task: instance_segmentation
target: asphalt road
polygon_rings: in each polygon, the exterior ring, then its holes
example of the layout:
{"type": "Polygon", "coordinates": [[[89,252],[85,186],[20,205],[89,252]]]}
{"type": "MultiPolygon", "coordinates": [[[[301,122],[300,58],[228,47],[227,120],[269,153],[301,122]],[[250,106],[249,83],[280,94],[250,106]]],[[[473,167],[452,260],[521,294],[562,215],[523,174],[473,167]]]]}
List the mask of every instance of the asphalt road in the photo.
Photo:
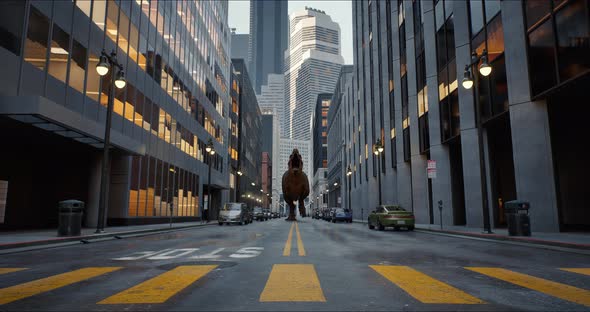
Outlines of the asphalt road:
{"type": "Polygon", "coordinates": [[[274,311],[412,310],[425,311],[457,310],[486,311],[524,310],[535,311],[590,311],[590,256],[584,254],[413,232],[388,230],[382,231],[370,230],[361,224],[331,223],[307,218],[295,223],[276,219],[243,226],[209,226],[174,232],[3,255],[0,259],[0,311],[25,310],[77,311],[96,310],[104,311],[143,310],[221,311],[225,310],[274,311]]]}

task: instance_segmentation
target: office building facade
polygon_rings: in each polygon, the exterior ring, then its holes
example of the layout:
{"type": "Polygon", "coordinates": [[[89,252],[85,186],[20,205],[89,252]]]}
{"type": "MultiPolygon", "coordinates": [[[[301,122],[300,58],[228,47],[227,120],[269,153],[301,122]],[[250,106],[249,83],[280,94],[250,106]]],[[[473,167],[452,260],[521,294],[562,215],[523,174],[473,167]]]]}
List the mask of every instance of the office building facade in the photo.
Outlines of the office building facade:
{"type": "Polygon", "coordinates": [[[237,111],[239,112],[238,123],[238,165],[237,169],[241,171],[243,175],[237,177],[237,201],[244,202],[250,206],[261,205],[255,199],[261,197],[261,190],[262,140],[260,133],[262,129],[261,111],[258,105],[257,99],[247,71],[245,59],[232,59],[232,65],[235,70],[239,88],[238,104],[237,111]]]}
{"type": "Polygon", "coordinates": [[[348,94],[352,78],[353,69],[353,65],[343,65],[341,71],[340,76],[338,80],[331,100],[327,118],[327,183],[329,191],[329,205],[332,207],[343,207],[350,208],[343,195],[342,189],[348,187],[348,182],[346,174],[347,168],[342,165],[347,162],[344,153],[345,149],[344,130],[345,132],[344,120],[342,112],[342,103],[347,101],[349,94],[348,94]]]}
{"type": "Polygon", "coordinates": [[[229,32],[227,21],[228,1],[206,2],[168,1],[4,1],[0,2],[2,41],[0,48],[1,64],[4,73],[0,90],[0,124],[3,146],[0,179],[8,183],[6,215],[2,228],[47,227],[57,226],[56,204],[61,200],[76,199],[85,202],[84,226],[93,226],[97,224],[102,155],[108,95],[111,90],[110,77],[117,70],[113,67],[103,79],[97,74],[96,67],[102,50],[110,53],[114,51],[125,75],[125,88],[114,90],[114,111],[112,118],[109,196],[105,218],[109,224],[130,224],[163,222],[199,220],[206,199],[210,204],[210,216],[215,217],[218,207],[227,197],[227,146],[226,119],[229,102],[229,32]],[[206,194],[207,172],[210,161],[212,165],[211,194],[206,194]],[[217,153],[210,158],[205,152],[205,145],[211,139],[217,153]],[[208,29],[207,24],[220,25],[214,29],[208,29]]]}
{"type": "Polygon", "coordinates": [[[288,28],[288,1],[274,0],[266,0],[262,1],[250,1],[250,36],[249,57],[249,68],[256,94],[260,94],[261,90],[261,86],[268,84],[268,74],[283,74],[283,54],[287,47],[289,33],[288,28]]]}
{"type": "Polygon", "coordinates": [[[309,181],[312,185],[310,195],[313,199],[314,194],[320,194],[323,190],[327,190],[327,124],[328,114],[331,104],[332,94],[328,93],[320,93],[317,97],[314,112],[312,115],[312,131],[313,137],[312,141],[313,151],[313,182],[309,181]]]}
{"type": "Polygon", "coordinates": [[[590,215],[584,207],[585,198],[579,186],[588,170],[575,155],[582,151],[572,140],[576,133],[588,133],[588,126],[582,120],[588,107],[582,104],[589,96],[583,89],[589,80],[588,45],[588,1],[457,1],[437,0],[433,1],[353,1],[354,69],[352,96],[344,105],[347,166],[352,168],[352,204],[356,218],[366,218],[366,213],[377,205],[378,178],[381,174],[382,203],[394,203],[414,212],[418,224],[436,224],[441,217],[443,225],[501,228],[506,227],[505,203],[511,200],[529,201],[532,231],[563,231],[589,228],[590,215]],[[370,153],[378,139],[384,142],[384,152],[380,158],[370,153]],[[485,62],[491,66],[491,74],[485,76],[477,69],[485,62]],[[429,177],[426,170],[429,162],[436,167],[436,174],[429,177]],[[470,89],[461,86],[465,76],[473,82],[470,89]],[[567,107],[576,111],[575,117],[565,118],[567,107]]]}

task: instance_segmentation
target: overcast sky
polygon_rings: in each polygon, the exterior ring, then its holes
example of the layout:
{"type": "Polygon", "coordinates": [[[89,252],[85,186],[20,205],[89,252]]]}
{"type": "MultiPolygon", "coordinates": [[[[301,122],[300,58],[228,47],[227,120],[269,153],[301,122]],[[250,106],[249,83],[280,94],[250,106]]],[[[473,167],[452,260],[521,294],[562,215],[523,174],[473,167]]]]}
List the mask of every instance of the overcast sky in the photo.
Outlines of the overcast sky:
{"type": "MultiPolygon", "coordinates": [[[[337,1],[331,0],[326,1],[314,0],[288,0],[288,10],[289,14],[295,11],[302,10],[306,6],[325,11],[332,19],[340,25],[341,31],[341,45],[342,55],[346,64],[352,64],[353,60],[352,30],[352,5],[351,0],[341,0],[337,1]]],[[[249,14],[250,6],[248,0],[229,0],[229,24],[230,28],[236,28],[236,33],[249,33],[249,14]]],[[[263,0],[253,0],[256,1],[265,1],[263,0]]]]}

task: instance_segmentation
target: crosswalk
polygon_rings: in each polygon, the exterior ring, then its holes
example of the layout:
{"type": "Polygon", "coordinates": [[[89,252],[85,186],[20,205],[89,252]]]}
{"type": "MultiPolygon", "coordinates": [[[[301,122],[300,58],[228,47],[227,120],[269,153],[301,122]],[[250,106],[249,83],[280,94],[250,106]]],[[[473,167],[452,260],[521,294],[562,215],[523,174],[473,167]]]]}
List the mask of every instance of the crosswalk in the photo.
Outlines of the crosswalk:
{"type": "MultiPolygon", "coordinates": [[[[368,265],[362,274],[377,274],[372,277],[382,278],[394,285],[394,289],[406,293],[421,304],[437,304],[480,305],[495,304],[478,298],[481,294],[475,295],[451,285],[452,281],[440,280],[409,266],[393,265],[368,265]]],[[[92,303],[102,305],[143,304],[164,304],[179,293],[215,270],[217,265],[179,265],[127,289],[98,299],[92,303]]],[[[321,283],[321,275],[316,270],[314,264],[274,264],[265,285],[260,291],[259,302],[331,302],[329,297],[325,296],[321,283]]],[[[489,281],[496,280],[590,308],[590,290],[585,289],[503,268],[491,267],[464,267],[457,269],[479,275],[478,283],[489,281]]],[[[85,267],[7,287],[0,289],[0,306],[45,293],[55,291],[63,287],[86,281],[82,286],[91,287],[92,283],[101,283],[105,280],[92,280],[102,275],[114,278],[127,267],[85,267]]],[[[590,275],[590,268],[552,268],[554,274],[574,274],[583,279],[590,275]]],[[[31,268],[0,268],[2,278],[11,274],[24,274],[31,268]]],[[[205,282],[198,287],[208,287],[205,282]]]]}

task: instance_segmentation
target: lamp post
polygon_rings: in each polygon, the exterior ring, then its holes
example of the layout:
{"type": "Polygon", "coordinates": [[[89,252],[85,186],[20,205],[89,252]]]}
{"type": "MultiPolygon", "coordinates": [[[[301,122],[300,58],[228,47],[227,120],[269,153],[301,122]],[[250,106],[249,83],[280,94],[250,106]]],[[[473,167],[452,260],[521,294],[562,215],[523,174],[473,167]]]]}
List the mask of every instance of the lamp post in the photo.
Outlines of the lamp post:
{"type": "Polygon", "coordinates": [[[381,141],[381,139],[378,139],[376,143],[374,145],[374,153],[377,157],[378,165],[378,184],[379,190],[378,188],[379,200],[379,205],[383,204],[382,203],[381,184],[381,157],[379,157],[383,154],[384,148],[384,147],[381,141]]]}
{"type": "MultiPolygon", "coordinates": [[[[488,234],[493,234],[489,216],[489,206],[487,194],[486,165],[485,167],[483,140],[482,127],[479,103],[475,102],[475,106],[476,124],[478,140],[478,147],[479,153],[481,188],[483,217],[484,229],[483,233],[488,234]]],[[[479,72],[482,76],[486,77],[491,74],[492,68],[488,62],[488,54],[485,48],[480,56],[474,51],[471,57],[471,62],[467,65],[465,65],[464,77],[462,81],[462,86],[466,89],[470,89],[474,86],[473,76],[471,72],[472,67],[480,62],[479,68],[479,72]]]]}
{"type": "Polygon", "coordinates": [[[101,167],[101,179],[99,201],[99,207],[96,233],[100,233],[104,232],[105,214],[108,197],[109,175],[110,163],[109,165],[110,133],[113,107],[114,105],[114,86],[119,89],[124,88],[126,84],[123,67],[117,60],[116,52],[113,50],[110,55],[103,50],[102,49],[99,62],[96,67],[97,73],[103,78],[109,71],[112,65],[114,66],[119,70],[115,73],[111,73],[111,84],[109,89],[107,109],[104,140],[103,155],[103,159],[101,167]]]}
{"type": "Polygon", "coordinates": [[[236,202],[238,202],[239,198],[239,186],[240,186],[239,182],[241,181],[241,177],[243,174],[243,173],[239,167],[236,172],[237,174],[237,176],[235,186],[236,189],[235,194],[236,194],[235,197],[236,202]]]}
{"type": "Polygon", "coordinates": [[[349,164],[347,170],[346,174],[348,178],[348,209],[352,210],[351,208],[351,204],[350,200],[351,196],[351,179],[352,171],[350,166],[349,164]]]}
{"type": "Polygon", "coordinates": [[[210,204],[212,197],[210,192],[211,172],[211,158],[215,153],[214,147],[213,144],[212,139],[209,139],[209,140],[205,148],[208,156],[208,181],[207,194],[208,198],[207,205],[207,222],[209,222],[210,204]]]}
{"type": "MultiPolygon", "coordinates": [[[[173,177],[172,182],[172,197],[169,210],[170,210],[169,219],[170,228],[172,228],[172,219],[174,208],[174,197],[176,194],[175,189],[176,175],[176,171],[174,167],[170,167],[169,170],[169,172],[171,172],[173,177]]],[[[168,194],[167,192],[167,196],[168,198],[168,194]]]]}

